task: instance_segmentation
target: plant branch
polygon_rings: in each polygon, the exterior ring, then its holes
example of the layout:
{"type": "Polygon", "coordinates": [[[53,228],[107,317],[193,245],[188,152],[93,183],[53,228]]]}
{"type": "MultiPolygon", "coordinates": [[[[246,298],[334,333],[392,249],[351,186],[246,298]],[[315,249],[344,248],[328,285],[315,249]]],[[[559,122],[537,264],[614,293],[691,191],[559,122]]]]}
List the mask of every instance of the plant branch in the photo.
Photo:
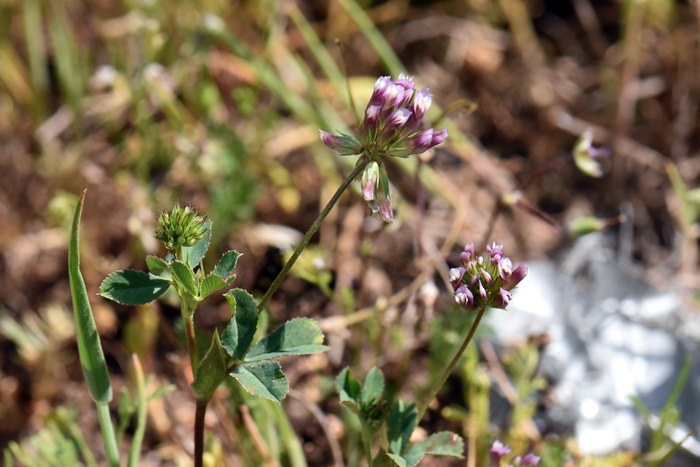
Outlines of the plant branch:
{"type": "Polygon", "coordinates": [[[485,312],[486,308],[485,306],[479,310],[475,320],[469,332],[465,338],[456,354],[445,369],[427,397],[425,398],[418,411],[417,424],[418,424],[424,415],[429,405],[436,396],[452,372],[473,337],[476,330],[485,312]]]}
{"type": "Polygon", "coordinates": [[[349,185],[364,169],[371,160],[365,157],[355,168],[352,173],[348,176],[335,193],[324,209],[313,223],[292,255],[258,304],[258,311],[261,311],[267,304],[272,296],[275,292],[313,236],[349,185]]]}

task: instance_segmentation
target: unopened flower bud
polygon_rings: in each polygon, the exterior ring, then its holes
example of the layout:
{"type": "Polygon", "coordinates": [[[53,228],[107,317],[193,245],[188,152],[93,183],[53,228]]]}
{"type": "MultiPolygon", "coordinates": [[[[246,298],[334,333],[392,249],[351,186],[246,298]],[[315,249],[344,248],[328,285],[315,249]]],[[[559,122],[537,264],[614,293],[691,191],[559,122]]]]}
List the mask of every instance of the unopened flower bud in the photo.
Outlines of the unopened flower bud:
{"type": "Polygon", "coordinates": [[[455,295],[455,299],[457,303],[468,311],[473,311],[474,297],[470,289],[465,285],[457,288],[455,295]]]}
{"type": "Polygon", "coordinates": [[[453,287],[453,288],[457,288],[461,282],[462,278],[466,271],[465,267],[457,267],[459,268],[454,268],[449,271],[449,280],[453,287]]]}
{"type": "Polygon", "coordinates": [[[174,250],[181,246],[189,247],[193,246],[200,240],[206,237],[209,230],[205,228],[206,216],[200,216],[197,209],[191,206],[187,206],[181,207],[178,200],[174,200],[171,214],[160,210],[158,221],[160,228],[156,230],[155,238],[163,243],[168,250],[174,250]]]}
{"type": "Polygon", "coordinates": [[[433,147],[437,145],[442,143],[447,137],[448,135],[448,131],[446,127],[441,130],[435,133],[434,134],[431,143],[431,147],[433,147]]]}
{"type": "Polygon", "coordinates": [[[340,136],[334,135],[319,129],[322,141],[325,145],[343,155],[356,155],[362,152],[362,144],[354,138],[348,135],[341,134],[340,136]]]}
{"type": "Polygon", "coordinates": [[[430,107],[432,103],[432,95],[429,91],[428,88],[424,88],[416,93],[414,104],[414,111],[418,119],[422,119],[423,117],[430,107]]]}
{"type": "Polygon", "coordinates": [[[508,291],[503,288],[500,288],[499,292],[494,302],[494,307],[505,309],[508,305],[508,304],[512,299],[512,294],[508,291]]]}
{"type": "Polygon", "coordinates": [[[366,167],[363,173],[362,180],[362,191],[363,197],[366,201],[370,201],[374,200],[374,194],[377,181],[379,173],[379,165],[373,161],[366,167]]]}
{"type": "Polygon", "coordinates": [[[491,286],[493,283],[493,279],[489,273],[485,270],[482,270],[481,273],[482,278],[483,278],[488,286],[491,286]]]}
{"type": "Polygon", "coordinates": [[[595,232],[599,232],[605,229],[605,222],[602,220],[595,217],[580,217],[570,222],[567,226],[567,231],[572,237],[576,238],[595,232]]]}
{"type": "Polygon", "coordinates": [[[509,291],[514,288],[527,276],[528,270],[526,266],[521,262],[518,267],[511,273],[507,286],[509,291]]]}
{"type": "Polygon", "coordinates": [[[498,269],[500,277],[505,281],[508,280],[512,272],[513,267],[512,266],[512,261],[507,257],[505,258],[501,258],[498,262],[498,269]]]}
{"type": "Polygon", "coordinates": [[[385,129],[385,133],[390,133],[398,129],[403,127],[406,123],[411,115],[411,111],[407,109],[403,108],[399,108],[392,112],[389,116],[387,120],[385,129]]]}
{"type": "Polygon", "coordinates": [[[393,222],[393,210],[390,195],[390,186],[387,173],[383,164],[379,164],[379,170],[377,183],[375,189],[373,205],[372,206],[373,212],[377,212],[386,222],[393,222]]]}
{"type": "Polygon", "coordinates": [[[405,87],[398,85],[391,81],[389,81],[385,89],[384,98],[384,108],[390,108],[396,105],[402,101],[404,97],[405,91],[405,87]]]}
{"type": "Polygon", "coordinates": [[[478,281],[478,287],[479,295],[483,301],[486,301],[488,299],[488,295],[485,288],[484,287],[482,282],[480,281],[478,281]]]}
{"type": "Polygon", "coordinates": [[[579,170],[590,177],[598,178],[602,176],[602,170],[599,163],[596,159],[605,154],[609,154],[609,150],[603,150],[592,147],[593,135],[593,131],[589,127],[574,144],[573,153],[574,161],[579,170]]]}
{"type": "Polygon", "coordinates": [[[471,261],[474,257],[475,253],[475,249],[474,244],[467,244],[465,247],[463,252],[461,253],[460,258],[462,262],[466,262],[471,261]]]}
{"type": "Polygon", "coordinates": [[[374,86],[374,90],[369,103],[370,105],[375,106],[379,105],[384,102],[386,90],[391,80],[391,76],[385,76],[377,79],[374,86]]]}

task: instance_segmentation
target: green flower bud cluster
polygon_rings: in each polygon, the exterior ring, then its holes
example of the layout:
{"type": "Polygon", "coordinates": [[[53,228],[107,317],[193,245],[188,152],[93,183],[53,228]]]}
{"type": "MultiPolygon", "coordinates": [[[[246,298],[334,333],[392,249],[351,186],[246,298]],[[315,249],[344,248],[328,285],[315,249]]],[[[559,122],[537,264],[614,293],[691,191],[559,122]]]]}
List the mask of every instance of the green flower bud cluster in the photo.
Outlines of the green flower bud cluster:
{"type": "Polygon", "coordinates": [[[204,226],[206,221],[206,216],[200,216],[198,211],[195,207],[187,205],[181,207],[178,200],[173,200],[173,207],[171,212],[159,211],[158,222],[160,226],[155,233],[155,238],[163,243],[167,249],[171,251],[183,246],[188,247],[194,246],[197,242],[205,237],[208,231],[204,226]]]}

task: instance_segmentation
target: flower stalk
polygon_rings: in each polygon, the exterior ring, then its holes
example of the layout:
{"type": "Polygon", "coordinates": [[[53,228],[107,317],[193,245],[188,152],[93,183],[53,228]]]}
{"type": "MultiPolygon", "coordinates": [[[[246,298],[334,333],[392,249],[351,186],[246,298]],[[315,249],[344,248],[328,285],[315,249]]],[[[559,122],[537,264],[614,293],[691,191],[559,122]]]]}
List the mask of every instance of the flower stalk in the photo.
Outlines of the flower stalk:
{"type": "Polygon", "coordinates": [[[258,311],[262,311],[295,263],[298,258],[322,223],[328,215],[352,181],[354,181],[370,162],[370,158],[364,157],[358,163],[353,171],[344,181],[335,193],[324,209],[313,223],[292,255],[275,279],[263,297],[258,304],[258,311]]]}
{"type": "Polygon", "coordinates": [[[468,334],[462,342],[456,353],[450,362],[443,371],[440,377],[436,382],[429,393],[420,406],[418,410],[417,423],[419,423],[426,411],[428,407],[443,386],[459,361],[461,357],[471,341],[480,322],[486,310],[486,306],[482,306],[478,311],[477,315],[468,334]]]}

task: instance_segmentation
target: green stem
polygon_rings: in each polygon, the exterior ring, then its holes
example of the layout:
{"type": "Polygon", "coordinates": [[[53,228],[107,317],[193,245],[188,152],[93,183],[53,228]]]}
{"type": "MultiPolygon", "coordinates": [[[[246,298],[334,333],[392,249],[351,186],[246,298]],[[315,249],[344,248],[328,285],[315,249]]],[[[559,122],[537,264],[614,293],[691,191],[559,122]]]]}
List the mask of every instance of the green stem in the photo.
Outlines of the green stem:
{"type": "Polygon", "coordinates": [[[429,405],[436,396],[452,372],[471,340],[485,312],[486,308],[485,306],[479,310],[476,318],[469,332],[465,338],[456,354],[447,366],[436,383],[431,390],[427,398],[425,398],[418,411],[417,424],[420,422],[426,411],[429,405]]]}
{"type": "Polygon", "coordinates": [[[208,401],[197,401],[196,404],[194,435],[195,449],[194,453],[195,467],[203,467],[204,441],[204,431],[205,425],[204,423],[208,401]]]}
{"type": "Polygon", "coordinates": [[[193,313],[190,313],[185,298],[181,296],[181,310],[184,326],[187,344],[191,363],[193,378],[196,376],[200,361],[195,341],[195,331],[193,319],[193,313]]]}
{"type": "Polygon", "coordinates": [[[119,452],[117,447],[116,440],[108,404],[106,403],[96,403],[97,411],[105,445],[105,449],[108,461],[110,467],[120,467],[119,458],[119,452]]]}
{"type": "Polygon", "coordinates": [[[145,432],[147,417],[147,401],[144,375],[142,366],[136,354],[133,354],[133,360],[137,386],[137,397],[138,403],[137,426],[132,441],[128,463],[128,467],[138,467],[142,444],[145,432]]]}
{"type": "Polygon", "coordinates": [[[272,296],[275,292],[313,236],[349,185],[362,171],[369,164],[370,159],[366,157],[355,167],[352,173],[348,176],[335,193],[324,209],[309,229],[291,257],[287,262],[258,304],[258,311],[262,311],[272,296]]]}
{"type": "Polygon", "coordinates": [[[371,446],[373,437],[369,435],[369,431],[363,426],[362,433],[362,437],[365,459],[366,457],[368,467],[372,467],[373,459],[371,446]]]}

